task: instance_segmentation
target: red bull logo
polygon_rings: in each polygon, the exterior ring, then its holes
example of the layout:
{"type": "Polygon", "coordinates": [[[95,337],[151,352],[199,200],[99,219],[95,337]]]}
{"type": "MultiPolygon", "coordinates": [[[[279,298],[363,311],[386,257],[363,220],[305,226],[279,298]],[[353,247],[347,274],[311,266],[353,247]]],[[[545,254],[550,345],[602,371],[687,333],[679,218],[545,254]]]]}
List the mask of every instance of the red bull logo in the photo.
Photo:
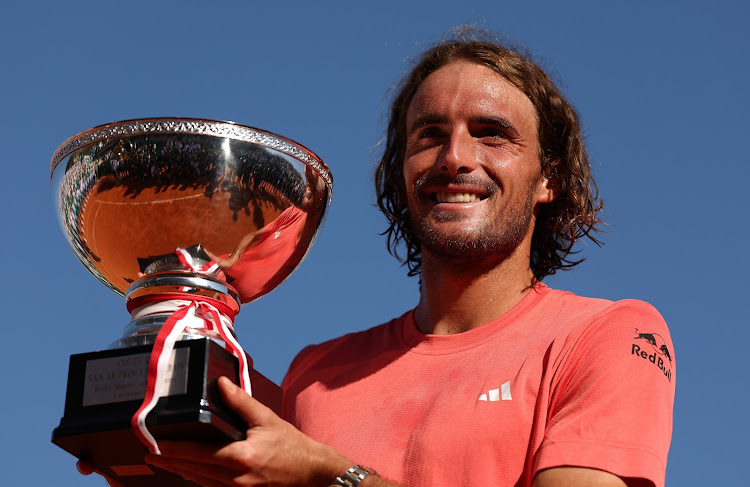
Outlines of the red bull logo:
{"type": "Polygon", "coordinates": [[[631,354],[647,360],[657,366],[671,383],[672,369],[672,357],[665,340],[657,333],[640,333],[636,327],[634,340],[641,340],[641,343],[632,343],[631,354]]]}

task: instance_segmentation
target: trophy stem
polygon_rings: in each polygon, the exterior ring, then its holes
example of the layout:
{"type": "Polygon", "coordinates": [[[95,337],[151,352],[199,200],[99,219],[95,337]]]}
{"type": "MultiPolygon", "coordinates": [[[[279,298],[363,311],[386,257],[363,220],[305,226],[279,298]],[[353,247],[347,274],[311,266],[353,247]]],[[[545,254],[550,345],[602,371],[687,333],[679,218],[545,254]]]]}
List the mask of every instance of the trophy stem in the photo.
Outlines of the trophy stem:
{"type": "MultiPolygon", "coordinates": [[[[205,302],[217,308],[230,331],[234,333],[233,326],[234,318],[241,308],[237,293],[223,281],[211,275],[175,271],[148,275],[134,282],[127,291],[127,307],[131,314],[131,321],[125,326],[122,337],[109,347],[114,349],[153,344],[162,327],[174,312],[194,302],[205,302]]],[[[214,332],[206,331],[200,320],[196,320],[196,326],[187,328],[181,339],[186,340],[208,337],[225,347],[224,341],[214,332]]]]}

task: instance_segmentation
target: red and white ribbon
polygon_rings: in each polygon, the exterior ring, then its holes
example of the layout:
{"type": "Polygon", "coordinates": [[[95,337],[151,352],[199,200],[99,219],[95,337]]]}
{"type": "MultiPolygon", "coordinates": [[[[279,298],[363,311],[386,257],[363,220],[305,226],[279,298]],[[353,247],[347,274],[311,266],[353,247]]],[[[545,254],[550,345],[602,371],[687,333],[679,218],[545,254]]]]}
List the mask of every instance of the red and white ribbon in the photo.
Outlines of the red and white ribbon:
{"type": "Polygon", "coordinates": [[[233,336],[231,319],[209,303],[196,300],[172,300],[171,303],[163,302],[140,308],[135,313],[141,316],[150,312],[161,310],[165,306],[179,302],[178,307],[166,321],[157,335],[149,361],[147,380],[146,394],[140,407],[131,419],[131,426],[136,436],[152,453],[160,454],[157,442],[146,426],[146,419],[149,413],[156,405],[163,392],[168,366],[175,344],[183,333],[191,329],[203,329],[206,333],[216,332],[225,343],[228,351],[238,358],[240,367],[240,385],[248,394],[252,395],[247,358],[243,349],[233,336]]]}
{"type": "Polygon", "coordinates": [[[180,262],[185,268],[187,270],[195,272],[207,274],[215,272],[220,266],[212,260],[201,266],[199,266],[194,260],[191,254],[184,249],[178,248],[174,251],[180,262]]]}

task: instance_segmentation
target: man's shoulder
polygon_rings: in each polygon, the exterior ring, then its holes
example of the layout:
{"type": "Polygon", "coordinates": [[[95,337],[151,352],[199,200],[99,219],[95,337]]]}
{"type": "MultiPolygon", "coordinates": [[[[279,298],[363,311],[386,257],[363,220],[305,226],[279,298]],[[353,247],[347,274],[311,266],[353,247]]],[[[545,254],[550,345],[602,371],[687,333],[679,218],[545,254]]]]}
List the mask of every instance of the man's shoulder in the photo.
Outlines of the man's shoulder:
{"type": "Polygon", "coordinates": [[[546,306],[552,306],[559,309],[559,316],[579,321],[583,318],[595,319],[604,318],[611,315],[637,315],[657,317],[661,318],[659,312],[648,302],[636,299],[630,299],[612,300],[603,298],[589,297],[578,295],[570,291],[555,289],[543,286],[544,293],[543,300],[546,306]]]}
{"type": "Polygon", "coordinates": [[[596,349],[594,353],[599,354],[610,348],[617,349],[630,346],[634,340],[643,337],[656,337],[650,342],[658,342],[659,348],[664,346],[673,352],[670,332],[664,319],[657,309],[647,302],[636,299],[611,300],[598,298],[582,297],[570,292],[550,289],[547,297],[547,312],[554,311],[554,318],[550,318],[548,330],[550,340],[562,344],[563,350],[572,349],[587,350],[592,347],[596,349]]]}
{"type": "Polygon", "coordinates": [[[291,364],[290,371],[299,374],[320,362],[327,362],[329,358],[336,357],[338,363],[352,359],[361,360],[366,353],[384,353],[388,350],[403,345],[402,329],[403,323],[411,312],[409,311],[400,316],[389,321],[363,330],[348,333],[317,344],[310,345],[301,350],[291,364]]]}
{"type": "Polygon", "coordinates": [[[542,301],[545,312],[554,314],[555,328],[558,333],[577,335],[594,333],[599,334],[613,333],[619,330],[631,332],[635,329],[644,327],[668,334],[668,329],[664,319],[657,309],[648,302],[636,299],[613,300],[580,296],[569,291],[546,288],[542,301]]]}
{"type": "Polygon", "coordinates": [[[308,349],[326,350],[344,345],[345,346],[368,343],[371,344],[375,341],[397,338],[400,334],[401,327],[404,320],[406,320],[412,311],[408,311],[400,316],[383,323],[361,330],[344,334],[315,345],[311,345],[308,349]]]}

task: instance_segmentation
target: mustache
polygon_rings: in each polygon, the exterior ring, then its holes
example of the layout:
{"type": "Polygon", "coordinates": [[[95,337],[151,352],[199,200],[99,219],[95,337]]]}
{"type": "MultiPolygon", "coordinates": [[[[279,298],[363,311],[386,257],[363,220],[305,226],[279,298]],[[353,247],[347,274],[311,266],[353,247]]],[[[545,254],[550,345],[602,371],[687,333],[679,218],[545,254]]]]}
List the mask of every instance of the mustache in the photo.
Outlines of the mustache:
{"type": "Polygon", "coordinates": [[[422,192],[425,186],[447,186],[451,184],[474,187],[481,190],[488,195],[494,194],[499,188],[498,184],[491,180],[474,175],[468,174],[459,174],[454,177],[444,173],[430,174],[426,174],[419,178],[415,183],[415,189],[417,193],[422,192]]]}

